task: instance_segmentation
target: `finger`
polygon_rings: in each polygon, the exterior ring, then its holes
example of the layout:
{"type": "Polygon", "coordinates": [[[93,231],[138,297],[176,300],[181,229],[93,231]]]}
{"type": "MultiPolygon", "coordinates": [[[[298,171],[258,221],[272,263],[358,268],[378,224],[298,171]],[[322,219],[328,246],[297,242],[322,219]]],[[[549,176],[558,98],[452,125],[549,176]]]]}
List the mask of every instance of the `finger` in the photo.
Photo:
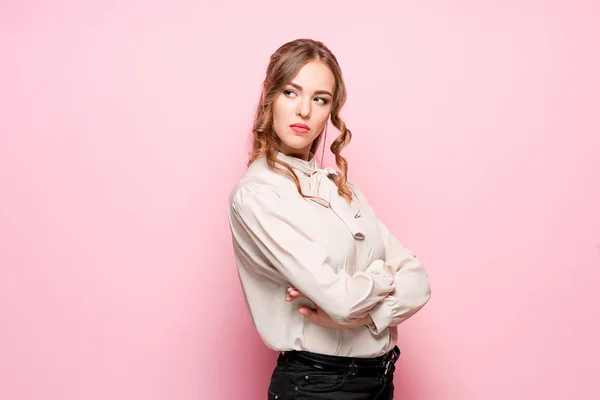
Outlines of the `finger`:
{"type": "Polygon", "coordinates": [[[304,307],[301,307],[299,310],[300,313],[304,316],[308,318],[312,319],[315,314],[316,316],[316,313],[312,310],[308,308],[304,307]]]}
{"type": "Polygon", "coordinates": [[[293,292],[295,293],[290,293],[286,298],[286,300],[290,301],[301,298],[302,297],[307,297],[301,294],[303,293],[297,292],[293,292]]]}

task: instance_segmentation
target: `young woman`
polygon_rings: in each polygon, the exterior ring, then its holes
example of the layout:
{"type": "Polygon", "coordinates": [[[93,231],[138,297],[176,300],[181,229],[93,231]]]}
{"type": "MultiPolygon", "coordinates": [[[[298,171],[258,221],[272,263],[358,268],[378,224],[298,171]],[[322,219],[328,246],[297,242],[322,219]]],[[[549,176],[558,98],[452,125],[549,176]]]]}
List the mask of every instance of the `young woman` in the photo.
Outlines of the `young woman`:
{"type": "Polygon", "coordinates": [[[241,283],[250,313],[259,335],[268,347],[280,352],[268,389],[268,399],[393,399],[393,367],[400,353],[396,345],[398,325],[421,309],[431,297],[428,275],[412,252],[403,247],[376,216],[360,189],[347,180],[347,162],[339,153],[350,142],[351,134],[338,114],[347,98],[340,67],[334,55],[320,42],[307,39],[299,39],[283,45],[271,56],[253,126],[253,147],[247,171],[231,192],[229,214],[235,256],[241,283]],[[331,146],[339,170],[317,167],[315,155],[325,133],[328,119],[341,133],[331,146]]]}

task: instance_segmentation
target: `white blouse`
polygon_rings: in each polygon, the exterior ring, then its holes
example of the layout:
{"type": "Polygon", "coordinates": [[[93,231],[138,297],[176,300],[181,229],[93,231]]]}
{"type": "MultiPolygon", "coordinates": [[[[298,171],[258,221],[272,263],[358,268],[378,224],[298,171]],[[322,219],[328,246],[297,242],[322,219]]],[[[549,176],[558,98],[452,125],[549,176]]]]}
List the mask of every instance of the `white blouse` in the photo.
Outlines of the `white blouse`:
{"type": "Polygon", "coordinates": [[[354,195],[350,204],[337,193],[337,185],[327,176],[338,172],[332,168],[318,169],[315,157],[308,161],[278,153],[277,158],[291,166],[298,177],[304,194],[319,197],[305,200],[298,192],[295,183],[288,177],[276,172],[268,166],[264,157],[255,160],[231,192],[229,199],[229,218],[235,256],[241,284],[253,322],[261,338],[269,348],[280,351],[302,350],[331,355],[359,357],[377,357],[392,349],[397,341],[397,325],[414,314],[426,304],[430,297],[429,277],[413,253],[404,247],[377,218],[358,186],[349,183],[354,195]],[[304,306],[313,308],[317,305],[339,324],[347,324],[371,314],[374,324],[355,328],[335,329],[322,326],[301,315],[298,310],[304,306]],[[310,299],[300,298],[290,302],[286,301],[288,287],[293,285],[310,299]]]}

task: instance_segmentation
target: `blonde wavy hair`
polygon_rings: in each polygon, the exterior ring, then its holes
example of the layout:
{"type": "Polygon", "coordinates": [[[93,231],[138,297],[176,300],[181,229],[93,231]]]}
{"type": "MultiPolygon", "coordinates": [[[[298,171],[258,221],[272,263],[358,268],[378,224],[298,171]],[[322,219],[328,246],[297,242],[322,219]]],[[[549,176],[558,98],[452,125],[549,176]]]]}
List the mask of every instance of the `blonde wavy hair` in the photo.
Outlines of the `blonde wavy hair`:
{"type": "MultiPolygon", "coordinates": [[[[262,85],[262,93],[256,111],[253,127],[253,145],[247,165],[249,166],[259,157],[266,156],[266,161],[270,167],[293,179],[300,195],[306,198],[313,196],[308,196],[303,193],[298,178],[290,166],[276,158],[281,142],[274,130],[273,123],[273,102],[283,89],[285,85],[291,81],[305,64],[312,61],[319,61],[328,66],[335,78],[335,89],[333,95],[330,118],[332,125],[338,129],[340,134],[332,143],[330,149],[335,156],[336,162],[340,172],[332,177],[338,189],[338,193],[350,204],[353,193],[348,185],[347,180],[348,162],[341,155],[341,150],[350,143],[352,134],[338,114],[346,101],[347,96],[341,70],[336,58],[330,50],[321,42],[310,39],[298,39],[281,45],[271,56],[265,79],[262,85]]],[[[323,131],[313,142],[310,151],[314,157],[321,142],[325,142],[327,122],[323,131]]]]}

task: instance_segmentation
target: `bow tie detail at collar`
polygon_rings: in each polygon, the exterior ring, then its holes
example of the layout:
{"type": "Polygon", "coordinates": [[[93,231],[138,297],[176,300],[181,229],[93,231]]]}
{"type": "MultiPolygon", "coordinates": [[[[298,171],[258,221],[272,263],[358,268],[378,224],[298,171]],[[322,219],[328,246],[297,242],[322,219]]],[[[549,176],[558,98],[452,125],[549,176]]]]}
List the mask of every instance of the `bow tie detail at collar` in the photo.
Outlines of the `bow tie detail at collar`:
{"type": "Polygon", "coordinates": [[[287,156],[280,152],[278,158],[287,163],[294,169],[299,179],[302,191],[307,196],[315,196],[307,199],[332,210],[336,215],[348,228],[356,240],[365,240],[365,234],[359,226],[357,220],[360,216],[360,210],[356,201],[352,201],[349,205],[337,192],[337,186],[329,176],[332,175],[338,175],[338,171],[332,168],[328,167],[322,169],[316,168],[316,161],[314,157],[309,161],[287,156]]]}

